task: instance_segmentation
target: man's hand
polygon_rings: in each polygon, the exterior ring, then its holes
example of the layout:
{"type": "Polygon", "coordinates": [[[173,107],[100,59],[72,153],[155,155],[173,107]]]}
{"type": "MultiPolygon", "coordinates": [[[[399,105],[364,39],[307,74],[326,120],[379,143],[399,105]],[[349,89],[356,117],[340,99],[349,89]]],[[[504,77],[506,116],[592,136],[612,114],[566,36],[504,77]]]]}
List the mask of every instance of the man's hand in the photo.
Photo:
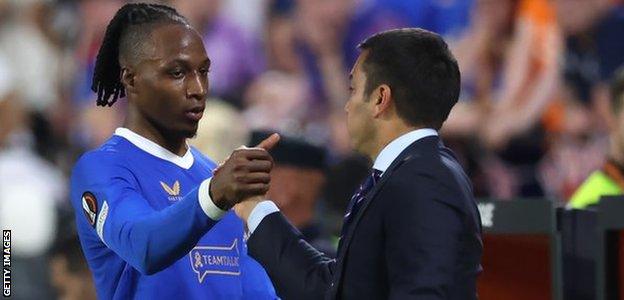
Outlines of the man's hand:
{"type": "Polygon", "coordinates": [[[239,203],[234,206],[233,208],[237,216],[241,219],[246,223],[247,223],[249,216],[254,208],[255,208],[257,204],[267,199],[264,198],[266,197],[260,196],[254,196],[239,203]]]}
{"type": "Polygon", "coordinates": [[[253,148],[247,148],[243,147],[234,151],[227,160],[216,169],[209,188],[210,195],[216,206],[223,210],[227,210],[244,199],[256,196],[263,196],[269,190],[270,176],[270,172],[273,166],[273,161],[268,151],[278,143],[279,139],[279,134],[273,134],[253,148]]]}

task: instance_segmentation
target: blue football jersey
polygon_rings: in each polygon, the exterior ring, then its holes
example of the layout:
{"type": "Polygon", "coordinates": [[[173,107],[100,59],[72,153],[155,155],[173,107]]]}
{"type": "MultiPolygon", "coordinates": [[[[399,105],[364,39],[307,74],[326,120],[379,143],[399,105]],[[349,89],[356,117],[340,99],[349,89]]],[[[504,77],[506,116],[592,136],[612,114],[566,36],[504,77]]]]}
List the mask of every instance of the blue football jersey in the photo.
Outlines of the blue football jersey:
{"type": "Polygon", "coordinates": [[[277,299],[275,291],[266,272],[255,260],[248,256],[242,221],[231,210],[218,221],[212,220],[202,209],[198,199],[199,187],[204,180],[211,177],[215,164],[191,146],[186,156],[180,157],[127,129],[119,128],[115,135],[99,148],[84,154],[73,169],[71,180],[71,201],[75,210],[77,227],[84,253],[94,277],[98,298],[103,299],[277,299]]]}

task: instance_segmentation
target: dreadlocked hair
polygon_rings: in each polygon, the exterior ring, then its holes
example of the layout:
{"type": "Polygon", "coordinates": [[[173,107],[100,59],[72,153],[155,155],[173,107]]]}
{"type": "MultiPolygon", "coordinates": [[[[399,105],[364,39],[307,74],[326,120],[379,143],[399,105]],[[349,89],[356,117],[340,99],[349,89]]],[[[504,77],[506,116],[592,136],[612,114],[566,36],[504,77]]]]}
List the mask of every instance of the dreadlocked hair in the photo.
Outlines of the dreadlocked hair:
{"type": "Polygon", "coordinates": [[[140,43],[138,34],[133,34],[140,30],[147,25],[151,25],[163,23],[167,23],[188,25],[188,21],[173,8],[164,5],[141,3],[131,3],[125,5],[119,9],[108,25],[96,59],[94,74],[91,88],[93,92],[97,93],[97,99],[96,104],[99,106],[111,106],[120,98],[125,97],[125,90],[121,80],[120,52],[133,51],[137,51],[125,48],[138,48],[136,43],[140,43]],[[129,43],[134,43],[134,45],[123,47],[129,43]],[[129,39],[133,41],[124,41],[129,39]]]}

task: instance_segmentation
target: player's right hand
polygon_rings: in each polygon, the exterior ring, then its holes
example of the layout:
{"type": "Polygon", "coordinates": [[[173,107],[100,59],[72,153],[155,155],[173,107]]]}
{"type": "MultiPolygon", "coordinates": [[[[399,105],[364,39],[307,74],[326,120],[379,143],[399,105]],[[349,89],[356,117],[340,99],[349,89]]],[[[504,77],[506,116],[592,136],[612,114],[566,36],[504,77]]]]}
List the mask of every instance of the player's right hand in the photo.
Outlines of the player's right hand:
{"type": "Polygon", "coordinates": [[[270,176],[270,172],[273,166],[273,160],[268,151],[274,147],[278,142],[280,138],[278,134],[273,134],[256,146],[252,148],[242,147],[234,151],[226,161],[219,166],[215,171],[209,187],[210,195],[215,205],[224,210],[228,210],[233,206],[243,200],[255,196],[262,196],[269,190],[270,176]]]}

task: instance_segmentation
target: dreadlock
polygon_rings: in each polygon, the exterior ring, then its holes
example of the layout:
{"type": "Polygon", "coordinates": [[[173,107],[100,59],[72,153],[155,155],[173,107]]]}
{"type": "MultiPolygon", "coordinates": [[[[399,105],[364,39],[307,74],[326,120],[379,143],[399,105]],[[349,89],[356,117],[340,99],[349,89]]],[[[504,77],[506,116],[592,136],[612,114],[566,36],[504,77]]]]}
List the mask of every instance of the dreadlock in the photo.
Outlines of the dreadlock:
{"type": "Polygon", "coordinates": [[[120,8],[107,26],[105,35],[97,56],[91,89],[97,94],[97,106],[111,106],[120,98],[125,97],[125,89],[120,79],[121,73],[120,59],[124,57],[137,57],[144,36],[145,38],[153,28],[153,25],[167,23],[188,25],[188,21],[173,8],[164,5],[141,3],[129,3],[120,8]]]}

